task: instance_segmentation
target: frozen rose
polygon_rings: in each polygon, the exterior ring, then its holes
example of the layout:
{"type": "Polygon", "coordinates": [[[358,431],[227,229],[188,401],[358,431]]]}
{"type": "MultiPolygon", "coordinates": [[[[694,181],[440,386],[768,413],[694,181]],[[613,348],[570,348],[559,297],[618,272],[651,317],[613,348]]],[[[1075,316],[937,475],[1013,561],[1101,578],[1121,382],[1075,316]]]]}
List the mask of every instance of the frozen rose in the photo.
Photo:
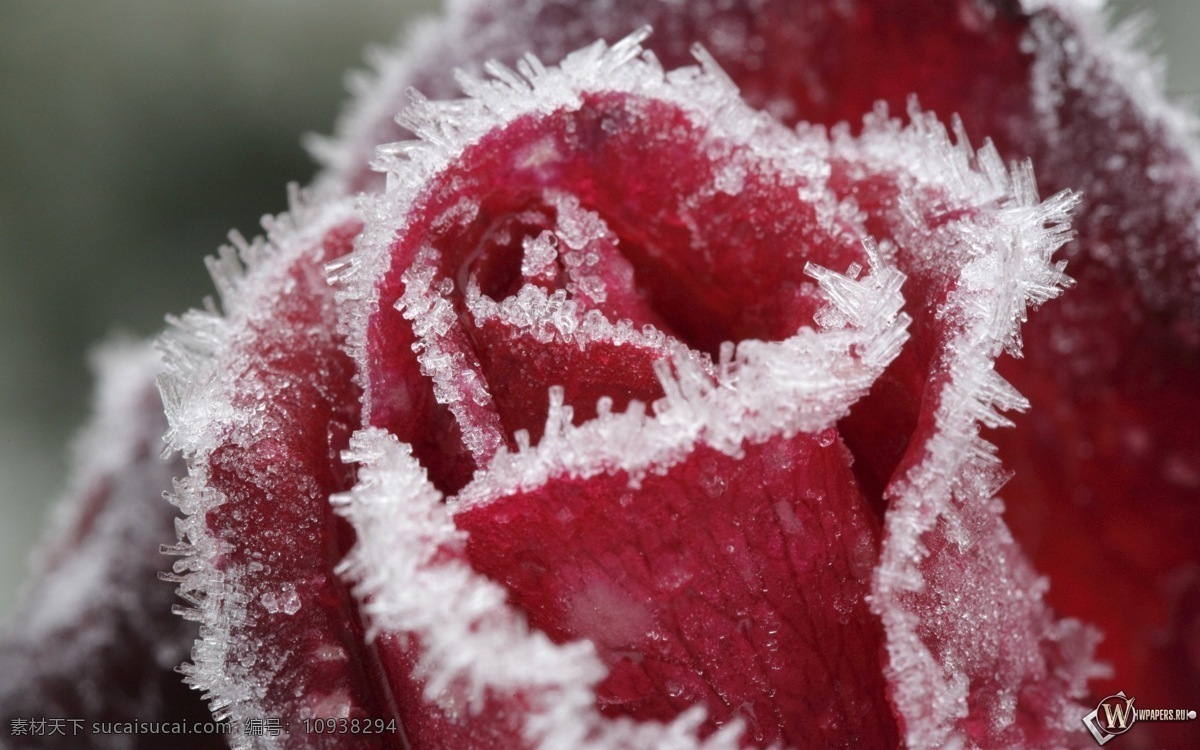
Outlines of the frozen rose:
{"type": "MultiPolygon", "coordinates": [[[[695,40],[708,47],[750,102],[788,122],[854,122],[880,98],[899,110],[913,92],[930,112],[961,115],[968,132],[992,136],[1005,160],[1033,156],[1044,193],[1073,187],[1083,194],[1073,224],[1080,237],[1063,250],[1078,288],[1032,318],[1023,331],[1025,358],[999,360],[998,368],[1034,405],[1015,427],[988,434],[1015,478],[1004,493],[1014,533],[1052,583],[1049,599],[1061,611],[1100,625],[1105,635],[1098,656],[1115,667],[1112,678],[1091,683],[1097,696],[1133,687],[1146,705],[1200,703],[1200,659],[1196,651],[1200,590],[1193,533],[1197,526],[1200,455],[1193,428],[1200,411],[1194,394],[1200,342],[1200,261],[1194,219],[1197,206],[1196,152],[1186,115],[1163,100],[1156,65],[1137,51],[1138,23],[1107,33],[1100,2],[945,2],[925,5],[918,14],[905,2],[834,3],[686,4],[511,2],[503,6],[462,3],[449,32],[422,36],[418,53],[382,60],[375,93],[346,117],[338,147],[325,150],[327,182],[361,187],[378,178],[359,167],[374,138],[390,139],[405,132],[380,114],[401,100],[407,83],[447,96],[454,85],[439,65],[446,59],[472,69],[487,55],[511,62],[529,48],[551,60],[596,36],[615,38],[646,22],[660,31],[647,42],[668,66],[685,63],[695,40]]],[[[1194,738],[1195,728],[1162,725],[1138,729],[1166,741],[1194,738]]]]}
{"type": "Polygon", "coordinates": [[[1006,170],[993,150],[954,146],[936,119],[913,110],[908,127],[876,112],[860,134],[789,129],[740,103],[735,89],[712,64],[666,73],[637,46],[643,32],[611,48],[597,42],[550,69],[527,57],[519,75],[495,66],[492,80],[462,80],[472,99],[437,105],[417,99],[405,118],[423,140],[381,150],[389,186],[358,209],[344,200],[301,205],[260,244],[243,246],[244,274],[228,252],[215,265],[226,314],[192,313],[167,341],[173,375],[165,381],[172,438],[192,468],[176,499],[187,514],[179,579],[207,633],[187,673],[224,717],[396,716],[416,746],[642,746],[753,743],[894,745],[903,730],[914,745],[965,733],[977,742],[1063,741],[1086,677],[1091,636],[1072,622],[1056,623],[988,499],[1002,476],[976,432],[1021,400],[991,370],[1027,305],[1057,295],[1062,270],[1049,257],[1067,239],[1068,192],[1039,204],[1028,169],[1006,170]],[[863,487],[883,476],[890,505],[863,487]],[[357,583],[358,610],[335,570],[357,583]],[[357,482],[338,456],[361,465],[357,482]]]}
{"type": "MultiPolygon", "coordinates": [[[[1092,12],[1070,5],[963,2],[941,3],[916,16],[906,4],[669,4],[461,3],[407,55],[386,60],[324,152],[327,171],[263,239],[225,252],[213,265],[225,312],[190,312],[164,341],[171,373],[163,382],[173,443],[189,461],[175,501],[186,514],[174,574],[203,632],[185,672],[220,717],[291,719],[290,737],[236,737],[235,746],[342,746],[345,737],[304,733],[300,720],[325,716],[396,720],[414,747],[720,747],[744,745],[1053,747],[1091,743],[1079,722],[1098,696],[1123,687],[1150,706],[1184,704],[1196,695],[1195,475],[1194,394],[1197,339],[1194,158],[1170,110],[1134,77],[1140,60],[1098,31],[1092,12]],[[452,83],[449,68],[531,51],[550,61],[599,37],[616,39],[649,22],[657,31],[609,47],[598,43],[547,69],[535,57],[452,83]],[[1066,251],[1078,287],[1021,326],[1028,308],[1057,295],[1066,280],[1053,254],[1069,236],[1068,221],[1081,235],[1066,251]],[[1051,612],[1037,570],[1059,612],[1099,624],[1114,680],[1095,682],[1094,630],[1051,612]],[[988,436],[1000,444],[1003,469],[980,432],[1009,425],[1001,411],[1025,405],[994,365],[1034,401],[1030,416],[988,436]],[[463,85],[472,98],[452,104],[400,103],[409,84],[441,98],[463,85]],[[387,183],[364,167],[378,144],[411,133],[422,138],[377,152],[387,183]],[[907,126],[873,106],[881,98],[900,111],[915,91],[907,126]],[[995,497],[1009,469],[1018,477],[1004,490],[1015,542],[995,497]],[[1045,203],[1027,166],[1003,162],[1034,155],[1045,203]],[[996,137],[975,154],[964,132],[996,137]],[[937,118],[964,120],[952,143],[937,118]]],[[[361,746],[398,746],[398,732],[356,737],[361,746]]]]}

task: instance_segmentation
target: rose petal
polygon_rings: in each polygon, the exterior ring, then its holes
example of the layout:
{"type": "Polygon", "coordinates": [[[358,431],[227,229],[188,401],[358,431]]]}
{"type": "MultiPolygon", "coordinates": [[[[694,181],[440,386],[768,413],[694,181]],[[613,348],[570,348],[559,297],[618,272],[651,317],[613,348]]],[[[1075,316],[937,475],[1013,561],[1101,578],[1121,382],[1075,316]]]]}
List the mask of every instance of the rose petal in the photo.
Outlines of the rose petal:
{"type": "Polygon", "coordinates": [[[491,58],[511,66],[526,52],[553,63],[593,39],[619,39],[646,25],[658,30],[648,45],[668,69],[691,63],[693,45],[702,44],[736,82],[748,102],[786,122],[856,122],[880,99],[899,109],[915,91],[927,106],[943,115],[969,111],[968,125],[974,133],[1020,133],[1020,124],[1010,120],[1014,97],[1007,87],[1021,76],[1026,61],[1016,50],[1023,24],[1017,3],[952,0],[930,4],[918,14],[900,0],[876,0],[856,3],[767,1],[660,3],[614,0],[601,4],[559,0],[507,0],[503,2],[458,0],[438,23],[428,22],[406,34],[394,52],[374,55],[371,74],[354,79],[355,99],[339,122],[337,138],[313,140],[313,154],[327,167],[321,183],[351,191],[381,187],[380,178],[369,170],[376,145],[411,136],[392,119],[406,105],[406,92],[413,88],[432,98],[449,98],[460,94],[453,71],[460,68],[477,74],[491,58]]]}
{"type": "MultiPolygon", "coordinates": [[[[468,308],[462,291],[479,248],[509,215],[549,209],[547,191],[579,192],[621,236],[622,252],[638,265],[638,292],[692,348],[716,352],[722,339],[757,337],[778,341],[810,321],[822,302],[806,272],[806,257],[818,257],[834,268],[869,262],[860,244],[865,237],[820,188],[820,167],[756,174],[755,163],[819,161],[821,140],[797,140],[762,116],[733,108],[737,99],[719,77],[708,75],[706,83],[687,88],[688,71],[664,81],[661,71],[636,76],[642,67],[625,64],[638,52],[629,40],[607,52],[594,46],[564,62],[564,72],[546,70],[533,60],[525,63],[548,111],[563,106],[562,114],[548,118],[514,108],[504,82],[473,84],[477,98],[430,111],[422,121],[430,143],[451,144],[445,149],[409,149],[394,162],[397,188],[373,204],[368,233],[348,275],[350,344],[363,364],[368,423],[390,428],[405,412],[392,410],[393,372],[404,372],[414,346],[438,396],[454,414],[476,465],[483,466],[512,437],[505,435],[474,350],[477,334],[457,324],[468,308]],[[609,73],[613,90],[571,90],[609,73]],[[739,190],[721,190],[727,172],[743,173],[739,190]],[[734,150],[733,145],[752,141],[762,152],[744,165],[749,149],[734,150]],[[694,243],[690,262],[665,249],[694,243]],[[763,214],[750,222],[749,208],[763,214]]],[[[566,318],[554,324],[561,336],[589,340],[588,326],[600,326],[607,336],[620,321],[580,320],[563,308],[566,318]]]]}
{"type": "MultiPolygon", "coordinates": [[[[99,381],[94,420],[80,437],[69,499],[60,507],[57,528],[41,549],[38,570],[0,641],[0,709],[6,732],[13,732],[12,719],[62,718],[61,733],[38,736],[38,747],[131,747],[128,736],[92,734],[92,722],[198,722],[209,718],[202,703],[181,684],[174,668],[186,655],[196,633],[193,625],[171,615],[172,588],[154,579],[164,564],[157,547],[171,537],[173,509],[161,500],[181,462],[161,459],[161,436],[166,428],[154,380],[161,368],[160,356],[145,344],[121,343],[107,345],[95,358],[99,381]],[[82,726],[65,722],[67,718],[83,721],[82,726]]],[[[181,737],[178,747],[199,748],[224,746],[221,734],[181,737]]],[[[136,747],[151,747],[152,738],[136,737],[136,747]]]]}
{"type": "Polygon", "coordinates": [[[739,718],[746,726],[746,739],[760,746],[781,740],[791,746],[890,746],[896,743],[896,731],[884,692],[881,627],[864,604],[878,544],[878,524],[858,491],[848,467],[852,459],[829,430],[820,437],[800,436],[747,446],[736,459],[704,446],[630,487],[627,473],[615,472],[584,480],[571,475],[555,476],[542,486],[460,510],[454,522],[470,535],[466,548],[475,569],[503,583],[530,621],[557,642],[588,638],[610,673],[596,688],[597,702],[605,714],[668,720],[695,704],[709,706],[709,729],[739,718]]]}
{"type": "Polygon", "coordinates": [[[979,430],[1008,423],[999,412],[1023,406],[1021,397],[992,370],[1001,351],[1019,351],[1018,328],[1027,308],[1058,294],[1063,269],[1050,258],[1068,237],[1066,214],[1076,199],[1065,192],[1039,204],[1029,165],[1006,171],[990,143],[974,154],[960,128],[955,146],[931,117],[914,111],[906,130],[875,115],[866,119],[859,139],[843,133],[835,149],[833,185],[860,203],[872,231],[895,245],[894,263],[908,275],[914,340],[843,425],[848,446],[871,470],[860,473],[867,488],[886,476],[885,537],[872,595],[872,608],[882,617],[888,640],[891,693],[911,746],[940,746],[955,740],[982,747],[1079,745],[1086,737],[1078,726],[1086,682],[1096,671],[1088,657],[1095,637],[1075,621],[1057,621],[1040,599],[1044,588],[1009,535],[991,498],[1006,477],[979,430]],[[908,436],[906,445],[876,438],[880,434],[908,436]]]}
{"type": "Polygon", "coordinates": [[[379,646],[408,739],[417,747],[523,747],[723,749],[736,747],[737,724],[702,741],[696,735],[703,714],[694,709],[669,724],[606,719],[594,707],[592,686],[605,672],[590,644],[583,642],[555,646],[545,634],[530,629],[520,613],[507,605],[505,589],[477,574],[467,560],[463,533],[455,528],[440,495],[408,448],[380,429],[368,429],[356,434],[347,458],[364,464],[354,491],[334,499],[360,536],[341,571],[356,582],[365,613],[374,626],[368,636],[379,646]]]}
{"type": "MultiPolygon", "coordinates": [[[[386,692],[378,688],[374,656],[365,645],[355,606],[332,571],[353,537],[328,506],[329,495],[348,486],[352,475],[338,458],[357,422],[358,394],[334,323],[333,297],[322,266],[346,253],[361,227],[347,202],[311,207],[295,197],[291,214],[267,223],[268,240],[238,245],[245,272],[229,247],[211,264],[226,310],[224,317],[211,310],[189,312],[161,342],[168,353],[169,376],[163,382],[172,445],[188,460],[189,477],[179,482],[174,501],[187,515],[180,528],[180,593],[195,606],[184,615],[203,624],[191,664],[182,668],[190,684],[204,691],[216,718],[281,718],[290,732],[273,741],[308,747],[334,747],[343,741],[337,734],[307,733],[299,722],[306,718],[385,718],[393,715],[386,692]]],[[[357,738],[361,747],[401,747],[400,735],[386,732],[357,738]]],[[[235,749],[270,740],[239,733],[230,739],[235,749]]]]}
{"type": "MultiPolygon", "coordinates": [[[[1107,36],[1089,14],[1065,9],[1036,15],[1030,27],[1036,55],[1030,73],[1033,115],[1044,136],[1036,143],[1048,182],[1080,185],[1087,199],[1079,240],[1068,257],[1078,287],[1058,306],[1035,318],[1026,334],[1028,358],[1009,374],[1034,407],[1013,433],[995,437],[1005,459],[1017,472],[1007,503],[1014,533],[1039,567],[1055,581],[1048,598],[1061,610],[1097,623],[1106,634],[1098,655],[1114,667],[1113,677],[1096,685],[1098,697],[1124,690],[1146,707],[1200,704],[1200,661],[1194,647],[1199,620],[1195,608],[1200,552],[1192,538],[1200,523],[1200,460],[1194,426],[1200,415],[1195,385],[1200,379],[1200,238],[1194,217],[1200,204],[1200,160],[1188,117],[1166,102],[1153,67],[1133,46],[1129,29],[1107,36]],[[1069,539],[1053,538],[1045,529],[1072,529],[1069,539]]],[[[1148,722],[1136,729],[1138,737],[1158,746],[1185,746],[1200,741],[1197,723],[1148,722]]]]}

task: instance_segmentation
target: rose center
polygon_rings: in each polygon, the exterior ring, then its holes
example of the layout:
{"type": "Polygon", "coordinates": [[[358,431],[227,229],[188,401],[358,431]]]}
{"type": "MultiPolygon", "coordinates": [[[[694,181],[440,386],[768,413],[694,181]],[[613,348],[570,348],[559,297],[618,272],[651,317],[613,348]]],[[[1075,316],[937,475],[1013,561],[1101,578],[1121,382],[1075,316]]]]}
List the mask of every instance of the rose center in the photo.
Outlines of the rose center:
{"type": "MultiPolygon", "coordinates": [[[[413,349],[443,411],[466,450],[457,460],[471,462],[438,476],[446,445],[415,447],[435,478],[450,492],[501,447],[540,438],[548,408],[547,389],[561,385],[577,419],[594,417],[600,400],[618,412],[634,400],[651,403],[663,395],[654,366],[684,345],[699,359],[714,358],[724,342],[785,339],[812,322],[824,301],[804,271],[808,261],[839,270],[865,261],[862,229],[843,214],[825,187],[821,153],[797,154],[795,138],[788,139],[785,170],[783,145],[748,148],[736,133],[697,123],[679,104],[614,92],[584,94],[578,107],[521,117],[466,147],[415,193],[407,222],[391,245],[391,268],[381,281],[378,311],[368,326],[370,422],[409,439],[430,416],[414,421],[411,400],[394,397],[417,383],[397,383],[396,373],[411,372],[413,349]]],[[[764,127],[750,120],[744,128],[764,127]]]]}

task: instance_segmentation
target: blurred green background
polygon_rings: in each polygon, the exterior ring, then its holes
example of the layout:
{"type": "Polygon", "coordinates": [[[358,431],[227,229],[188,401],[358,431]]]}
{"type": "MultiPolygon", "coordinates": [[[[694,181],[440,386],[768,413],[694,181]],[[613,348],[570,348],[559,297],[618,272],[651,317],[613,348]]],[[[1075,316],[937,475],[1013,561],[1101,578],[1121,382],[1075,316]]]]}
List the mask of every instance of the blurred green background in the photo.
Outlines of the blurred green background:
{"type": "Polygon", "coordinates": [[[8,611],[52,502],[65,489],[69,438],[89,413],[91,378],[87,350],[115,332],[147,337],[162,328],[164,314],[184,312],[213,290],[201,259],[221,245],[232,227],[250,238],[258,234],[261,215],[286,210],[286,183],[308,183],[315,167],[299,143],[303,133],[329,133],[345,96],[345,71],[362,68],[365,45],[390,43],[409,18],[436,9],[438,0],[223,0],[172,2],[155,0],[0,0],[0,617],[8,611]]]}
{"type": "MultiPolygon", "coordinates": [[[[344,96],[343,73],[361,66],[366,44],[389,42],[412,15],[434,9],[437,0],[209,0],[189,3],[143,0],[0,0],[0,616],[9,609],[50,506],[65,486],[68,438],[88,414],[91,377],[85,362],[88,348],[117,331],[145,337],[161,328],[164,314],[181,312],[212,291],[201,259],[222,244],[230,227],[254,237],[261,215],[285,210],[285,184],[310,180],[314,167],[298,143],[304,132],[329,132],[344,96]]],[[[1192,0],[1117,3],[1119,14],[1148,8],[1159,17],[1157,34],[1171,63],[1167,84],[1173,93],[1189,96],[1200,90],[1200,4],[1192,0]]]]}

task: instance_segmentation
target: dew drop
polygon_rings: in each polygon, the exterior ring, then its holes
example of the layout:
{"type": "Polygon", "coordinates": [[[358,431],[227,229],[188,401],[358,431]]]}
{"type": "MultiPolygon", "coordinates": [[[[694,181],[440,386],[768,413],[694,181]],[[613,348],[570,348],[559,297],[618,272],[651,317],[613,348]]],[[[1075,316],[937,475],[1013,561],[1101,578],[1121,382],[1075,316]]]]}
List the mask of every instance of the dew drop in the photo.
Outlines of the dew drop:
{"type": "Polygon", "coordinates": [[[728,485],[727,479],[719,474],[713,473],[709,473],[702,476],[700,481],[703,489],[710,497],[716,497],[722,494],[726,489],[728,485]]]}
{"type": "Polygon", "coordinates": [[[300,610],[302,603],[298,594],[293,586],[286,585],[283,594],[279,599],[280,608],[286,615],[293,615],[300,610]]]}

